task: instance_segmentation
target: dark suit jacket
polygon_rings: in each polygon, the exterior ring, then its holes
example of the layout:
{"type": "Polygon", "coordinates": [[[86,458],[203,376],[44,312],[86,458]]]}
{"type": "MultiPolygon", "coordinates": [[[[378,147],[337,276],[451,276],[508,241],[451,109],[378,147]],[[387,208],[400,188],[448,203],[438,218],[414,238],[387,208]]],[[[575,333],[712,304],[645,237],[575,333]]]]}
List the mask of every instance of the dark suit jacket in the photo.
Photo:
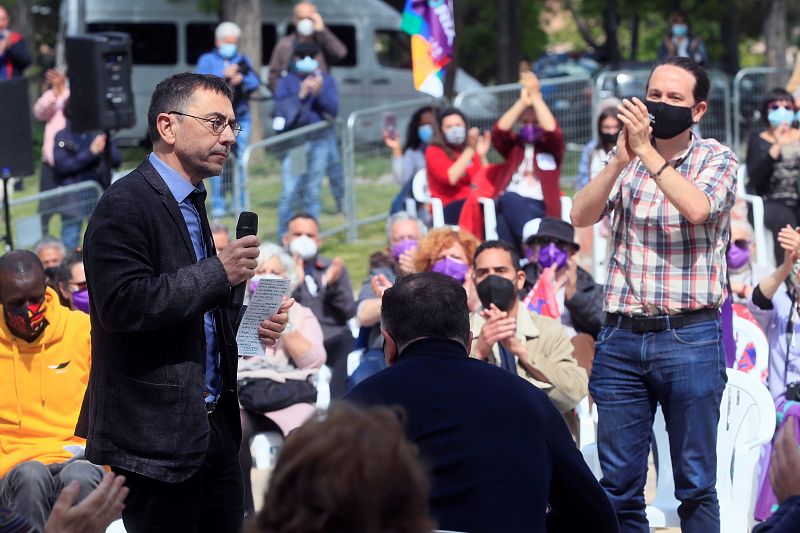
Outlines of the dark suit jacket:
{"type": "Polygon", "coordinates": [[[84,260],[91,304],[93,366],[76,434],[87,437],[86,457],[94,463],[117,467],[167,482],[178,482],[188,479],[202,464],[208,446],[209,424],[203,394],[205,390],[205,344],[203,313],[214,308],[218,344],[222,353],[223,395],[227,398],[219,405],[237,443],[241,433],[236,395],[237,352],[230,322],[218,308],[228,304],[231,290],[222,263],[215,255],[197,263],[186,224],[172,193],[146,158],[137,169],[110,186],[101,198],[91,218],[85,236],[84,260]]]}
{"type": "Polygon", "coordinates": [[[400,405],[407,413],[407,437],[418,446],[423,462],[429,465],[432,479],[431,510],[439,528],[473,533],[570,531],[615,532],[618,528],[613,507],[578,451],[562,418],[544,393],[523,379],[477,359],[469,358],[466,349],[457,342],[443,339],[422,339],[411,344],[400,355],[396,364],[358,384],[345,398],[363,404],[400,405]],[[553,509],[546,514],[548,503],[553,509]]]}

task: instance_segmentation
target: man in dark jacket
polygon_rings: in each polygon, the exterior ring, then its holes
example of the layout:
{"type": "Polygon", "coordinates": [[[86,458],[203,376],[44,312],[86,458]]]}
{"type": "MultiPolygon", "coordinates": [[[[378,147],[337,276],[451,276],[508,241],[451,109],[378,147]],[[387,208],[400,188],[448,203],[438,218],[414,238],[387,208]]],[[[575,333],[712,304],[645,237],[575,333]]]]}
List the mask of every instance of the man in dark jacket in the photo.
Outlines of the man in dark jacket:
{"type": "MultiPolygon", "coordinates": [[[[109,140],[105,133],[98,131],[78,132],[72,129],[72,122],[68,120],[65,128],[55,135],[53,150],[53,165],[55,182],[60,187],[94,180],[104,188],[110,185],[111,169],[107,167],[105,154],[106,146],[110,142],[110,163],[113,168],[117,168],[122,162],[121,154],[113,140],[109,140]]],[[[90,214],[99,196],[95,190],[84,189],[77,192],[69,193],[59,198],[57,211],[61,213],[62,221],[62,241],[67,249],[73,250],[80,246],[80,233],[83,222],[90,214]]]]}
{"type": "Polygon", "coordinates": [[[776,440],[771,463],[770,474],[771,485],[780,504],[776,513],[766,521],[754,528],[752,533],[794,533],[800,530],[800,444],[797,437],[797,430],[794,419],[789,418],[784,425],[776,440]]]}
{"type": "MultiPolygon", "coordinates": [[[[154,151],[131,173],[112,184],[99,201],[86,230],[84,257],[89,293],[92,334],[92,369],[76,433],[87,438],[86,457],[96,464],[107,465],[125,476],[130,492],[122,518],[129,533],[156,531],[239,531],[244,513],[242,475],[238,459],[241,431],[236,385],[237,347],[227,311],[231,308],[231,288],[247,281],[255,272],[259,241],[252,235],[235,240],[217,255],[213,245],[205,207],[204,179],[221,174],[239,128],[233,117],[232,91],[221,77],[182,72],[161,81],[155,89],[148,112],[148,128],[154,151]]],[[[286,300],[274,316],[261,322],[256,331],[262,342],[272,347],[285,327],[292,300],[286,300]]]]}
{"type": "MultiPolygon", "coordinates": [[[[315,57],[319,46],[314,42],[298,42],[295,47],[290,72],[280,80],[276,89],[273,128],[278,133],[326,121],[332,121],[338,114],[339,97],[336,82],[331,76],[321,70],[315,57]]],[[[328,169],[330,150],[337,149],[335,125],[305,135],[303,145],[288,151],[281,164],[282,186],[278,209],[279,235],[284,233],[295,204],[300,201],[302,211],[310,214],[318,220],[320,212],[322,179],[328,169]],[[333,135],[333,146],[331,146],[331,135],[333,135]]]]}
{"type": "Polygon", "coordinates": [[[383,294],[381,316],[386,358],[389,367],[357,385],[345,399],[368,405],[397,405],[405,409],[407,437],[419,448],[422,460],[429,466],[432,478],[430,508],[439,528],[470,532],[619,531],[613,508],[576,447],[563,420],[546,395],[524,379],[468,356],[471,339],[467,296],[461,284],[442,274],[426,272],[403,277],[383,294]]]}
{"type": "Polygon", "coordinates": [[[0,80],[6,80],[14,78],[21,77],[25,68],[31,63],[31,58],[22,35],[9,29],[9,14],[7,10],[4,6],[0,5],[0,80]]]}

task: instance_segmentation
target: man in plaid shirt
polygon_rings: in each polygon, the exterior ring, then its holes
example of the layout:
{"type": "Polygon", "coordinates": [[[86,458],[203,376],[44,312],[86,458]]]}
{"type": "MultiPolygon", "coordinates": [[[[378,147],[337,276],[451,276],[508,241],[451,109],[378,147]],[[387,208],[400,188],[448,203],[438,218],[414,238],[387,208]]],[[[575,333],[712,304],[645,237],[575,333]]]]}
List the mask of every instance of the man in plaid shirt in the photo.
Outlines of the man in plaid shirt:
{"type": "Polygon", "coordinates": [[[731,150],[714,140],[697,138],[691,127],[705,115],[710,84],[707,73],[691,59],[670,57],[654,68],[647,85],[645,101],[625,99],[617,108],[623,129],[605,169],[576,196],[570,218],[576,227],[591,226],[613,210],[612,254],[605,289],[606,322],[597,339],[596,353],[589,388],[599,410],[598,447],[604,486],[616,509],[622,531],[649,531],[643,494],[653,419],[657,403],[662,405],[669,436],[672,459],[682,532],[718,532],[720,528],[716,483],[716,438],[720,400],[727,379],[718,312],[725,295],[726,266],[725,252],[729,234],[729,212],[735,201],[737,159],[731,150]]]}

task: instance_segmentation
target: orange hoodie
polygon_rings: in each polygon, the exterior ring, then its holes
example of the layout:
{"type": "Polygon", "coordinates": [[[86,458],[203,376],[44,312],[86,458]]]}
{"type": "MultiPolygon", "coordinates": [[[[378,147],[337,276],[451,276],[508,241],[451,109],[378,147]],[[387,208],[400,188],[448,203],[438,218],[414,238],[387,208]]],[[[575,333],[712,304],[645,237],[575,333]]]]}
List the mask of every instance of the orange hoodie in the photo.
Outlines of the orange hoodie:
{"type": "Polygon", "coordinates": [[[46,305],[45,317],[49,324],[39,337],[30,343],[16,337],[10,332],[4,317],[4,313],[0,312],[0,478],[22,461],[34,460],[47,464],[67,461],[73,454],[64,446],[85,445],[85,440],[74,436],[74,430],[88,381],[91,359],[90,326],[89,316],[83,312],[71,310],[61,305],[54,290],[47,288],[45,299],[46,305]]]}

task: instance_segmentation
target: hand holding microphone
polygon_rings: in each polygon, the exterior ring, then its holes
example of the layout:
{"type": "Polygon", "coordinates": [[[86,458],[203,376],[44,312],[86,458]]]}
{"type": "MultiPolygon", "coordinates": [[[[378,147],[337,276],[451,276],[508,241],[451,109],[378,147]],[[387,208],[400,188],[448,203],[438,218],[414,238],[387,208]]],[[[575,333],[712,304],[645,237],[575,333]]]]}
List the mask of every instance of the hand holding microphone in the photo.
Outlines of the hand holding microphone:
{"type": "Polygon", "coordinates": [[[241,298],[239,306],[243,300],[245,282],[254,275],[259,253],[258,247],[260,243],[259,239],[255,236],[257,232],[257,214],[249,212],[242,212],[237,223],[236,234],[236,239],[221,251],[218,255],[228,277],[228,281],[235,292],[241,288],[241,298]]]}

